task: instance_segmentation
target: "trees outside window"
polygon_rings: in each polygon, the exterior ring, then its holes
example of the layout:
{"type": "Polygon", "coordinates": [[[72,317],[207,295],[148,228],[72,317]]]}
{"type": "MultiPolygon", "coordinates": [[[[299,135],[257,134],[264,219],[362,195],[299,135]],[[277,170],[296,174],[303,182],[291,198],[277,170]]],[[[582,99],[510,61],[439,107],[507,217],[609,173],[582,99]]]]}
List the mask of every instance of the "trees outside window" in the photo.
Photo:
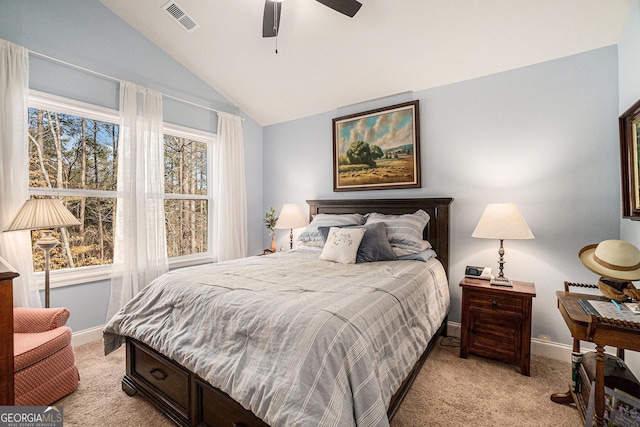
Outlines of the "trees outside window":
{"type": "Polygon", "coordinates": [[[164,138],[165,150],[165,217],[167,236],[167,249],[169,258],[174,257],[204,253],[208,251],[208,230],[209,206],[207,197],[208,161],[207,152],[207,143],[189,138],[172,135],[165,132],[164,138]]]}
{"type": "MultiPolygon", "coordinates": [[[[51,270],[65,270],[112,264],[113,257],[114,214],[117,194],[118,112],[33,91],[28,112],[29,128],[29,191],[32,196],[57,197],[80,221],[81,225],[54,230],[54,236],[61,242],[51,253],[51,270]]],[[[207,133],[167,124],[164,137],[165,159],[165,210],[168,257],[184,259],[209,252],[211,201],[207,184],[212,163],[209,158],[213,136],[207,133]]],[[[44,271],[44,253],[34,246],[33,255],[35,271],[44,271]]],[[[38,240],[41,232],[32,230],[32,241],[38,240]]]]}
{"type": "MultiPolygon", "coordinates": [[[[40,100],[31,104],[41,104],[28,109],[29,131],[28,135],[29,159],[29,190],[32,195],[58,197],[63,203],[80,221],[80,226],[56,229],[53,234],[61,243],[51,251],[51,270],[110,264],[113,258],[113,215],[115,199],[117,146],[118,134],[117,116],[106,117],[102,114],[92,115],[89,109],[84,115],[77,112],[67,112],[63,109],[48,106],[46,101],[40,100]]],[[[33,246],[34,271],[44,271],[44,252],[33,246]]],[[[41,231],[32,231],[32,241],[38,241],[41,231]]]]}

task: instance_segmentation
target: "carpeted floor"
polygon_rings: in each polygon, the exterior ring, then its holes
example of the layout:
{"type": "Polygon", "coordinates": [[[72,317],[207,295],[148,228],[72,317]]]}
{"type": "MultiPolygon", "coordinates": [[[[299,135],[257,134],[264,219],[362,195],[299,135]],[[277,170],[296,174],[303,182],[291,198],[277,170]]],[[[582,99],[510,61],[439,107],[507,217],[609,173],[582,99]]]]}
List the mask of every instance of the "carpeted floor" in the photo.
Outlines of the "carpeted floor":
{"type": "MultiPolygon", "coordinates": [[[[532,356],[530,377],[520,375],[514,366],[471,355],[468,359],[460,359],[454,342],[443,338],[430,355],[398,412],[391,423],[391,427],[456,426],[531,426],[580,427],[580,417],[574,408],[550,402],[550,395],[555,392],[563,392],[567,390],[570,373],[569,361],[565,363],[539,356],[532,356]]],[[[75,348],[81,379],[78,390],[55,404],[64,406],[64,426],[152,426],[157,427],[174,425],[140,396],[129,397],[121,390],[121,381],[125,368],[123,348],[108,356],[103,356],[101,340],[75,348]]]]}

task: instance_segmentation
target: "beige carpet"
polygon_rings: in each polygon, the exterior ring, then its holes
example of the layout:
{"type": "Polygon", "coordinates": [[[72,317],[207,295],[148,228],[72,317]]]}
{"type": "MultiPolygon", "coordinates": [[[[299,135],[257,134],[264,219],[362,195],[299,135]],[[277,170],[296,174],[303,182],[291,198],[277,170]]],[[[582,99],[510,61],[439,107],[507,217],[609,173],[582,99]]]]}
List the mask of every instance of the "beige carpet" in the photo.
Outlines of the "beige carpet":
{"type": "MultiPolygon", "coordinates": [[[[567,390],[570,373],[569,364],[533,355],[531,362],[531,378],[519,374],[516,368],[508,364],[474,356],[464,359],[458,358],[458,348],[446,345],[455,344],[444,338],[434,349],[417,378],[401,407],[391,423],[392,427],[453,426],[531,426],[580,427],[580,418],[575,408],[556,404],[550,401],[550,395],[555,392],[567,390]]],[[[56,404],[63,405],[65,426],[152,426],[157,427],[174,425],[140,396],[129,397],[121,390],[121,381],[125,368],[123,347],[105,358],[102,354],[102,341],[96,341],[76,348],[76,355],[81,377],[79,389],[56,404]]]]}

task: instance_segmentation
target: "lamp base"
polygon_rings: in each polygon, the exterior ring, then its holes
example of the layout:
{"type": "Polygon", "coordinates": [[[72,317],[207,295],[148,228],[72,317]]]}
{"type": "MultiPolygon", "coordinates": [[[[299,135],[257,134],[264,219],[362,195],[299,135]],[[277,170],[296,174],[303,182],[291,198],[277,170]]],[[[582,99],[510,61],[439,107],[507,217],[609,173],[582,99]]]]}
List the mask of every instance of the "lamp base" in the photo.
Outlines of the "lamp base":
{"type": "Polygon", "coordinates": [[[499,277],[495,277],[490,280],[490,285],[500,286],[507,287],[513,287],[513,285],[510,280],[503,276],[497,276],[499,277]]]}
{"type": "Polygon", "coordinates": [[[50,308],[50,251],[58,245],[58,240],[53,237],[51,230],[42,230],[42,234],[40,239],[36,242],[36,246],[43,250],[45,254],[45,308],[50,308]]]}

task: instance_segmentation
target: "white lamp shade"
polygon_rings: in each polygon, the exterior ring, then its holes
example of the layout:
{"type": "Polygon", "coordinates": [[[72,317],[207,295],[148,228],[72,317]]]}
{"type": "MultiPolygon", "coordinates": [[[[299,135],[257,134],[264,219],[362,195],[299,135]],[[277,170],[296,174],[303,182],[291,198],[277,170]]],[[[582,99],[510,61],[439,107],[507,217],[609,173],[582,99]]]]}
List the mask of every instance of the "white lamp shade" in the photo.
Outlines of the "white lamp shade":
{"type": "Polygon", "coordinates": [[[519,239],[535,239],[533,234],[517,206],[512,203],[497,203],[493,204],[488,204],[472,234],[472,237],[504,240],[519,239]]]}
{"type": "Polygon", "coordinates": [[[9,226],[4,231],[47,229],[80,225],[79,220],[56,198],[46,198],[42,199],[30,199],[25,202],[18,212],[9,226]]]}
{"type": "Polygon", "coordinates": [[[275,226],[276,229],[294,229],[304,227],[308,224],[307,219],[299,206],[295,204],[285,204],[280,212],[278,219],[275,226]]]}

